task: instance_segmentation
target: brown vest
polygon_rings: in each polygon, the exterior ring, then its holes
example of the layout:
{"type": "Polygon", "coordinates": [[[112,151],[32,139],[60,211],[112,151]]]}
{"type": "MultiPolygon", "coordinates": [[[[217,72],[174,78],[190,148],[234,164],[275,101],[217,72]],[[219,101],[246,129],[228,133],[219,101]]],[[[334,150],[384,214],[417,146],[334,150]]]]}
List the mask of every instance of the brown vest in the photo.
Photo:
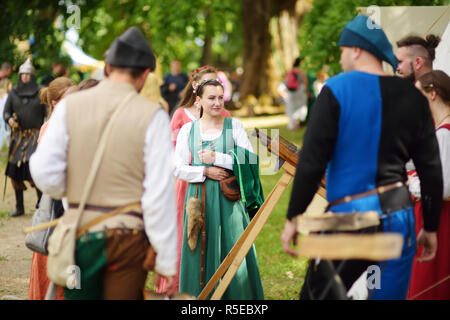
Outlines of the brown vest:
{"type": "MultiPolygon", "coordinates": [[[[144,168],[144,149],[146,132],[153,115],[160,107],[156,104],[141,96],[136,92],[126,107],[118,114],[109,136],[100,166],[90,194],[87,201],[88,205],[111,207],[117,207],[136,202],[140,202],[143,192],[144,168]]],[[[67,165],[66,195],[70,203],[79,203],[100,138],[101,134],[114,110],[118,107],[129,92],[135,91],[134,87],[127,83],[119,83],[106,79],[95,87],[88,90],[72,94],[67,97],[67,111],[66,118],[69,137],[69,144],[67,165]]]]}

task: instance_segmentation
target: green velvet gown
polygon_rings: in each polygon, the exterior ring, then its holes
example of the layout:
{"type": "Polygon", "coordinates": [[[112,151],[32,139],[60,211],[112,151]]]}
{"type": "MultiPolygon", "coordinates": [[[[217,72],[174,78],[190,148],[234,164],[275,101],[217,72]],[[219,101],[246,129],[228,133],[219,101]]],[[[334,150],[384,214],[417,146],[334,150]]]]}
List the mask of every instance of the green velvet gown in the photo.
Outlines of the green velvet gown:
{"type": "MultiPolygon", "coordinates": [[[[204,286],[210,279],[249,223],[249,218],[241,201],[230,201],[224,197],[216,180],[205,179],[205,228],[206,232],[204,266],[204,286]]],[[[201,249],[201,231],[199,235],[197,245],[193,252],[188,246],[186,228],[187,224],[186,205],[188,199],[195,196],[198,183],[190,183],[187,190],[184,212],[183,237],[180,272],[180,291],[198,296],[202,289],[200,282],[201,278],[200,271],[201,249]]],[[[259,300],[264,299],[263,289],[260,277],[255,249],[253,245],[243,261],[223,296],[222,299],[243,300],[259,300]]],[[[198,153],[199,149],[209,149],[219,152],[226,153],[234,148],[234,143],[232,135],[232,118],[225,118],[222,133],[217,139],[210,141],[202,141],[200,137],[199,121],[194,121],[191,128],[189,140],[192,157],[192,165],[206,166],[199,160],[198,153]]],[[[200,183],[198,196],[201,200],[202,195],[200,183]]]]}

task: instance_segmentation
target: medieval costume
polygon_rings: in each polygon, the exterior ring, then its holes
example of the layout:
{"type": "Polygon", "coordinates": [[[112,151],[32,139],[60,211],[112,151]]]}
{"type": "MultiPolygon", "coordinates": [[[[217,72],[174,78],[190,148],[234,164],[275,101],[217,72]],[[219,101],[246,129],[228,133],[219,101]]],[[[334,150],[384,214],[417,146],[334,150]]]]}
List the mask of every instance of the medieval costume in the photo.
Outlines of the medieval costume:
{"type": "MultiPolygon", "coordinates": [[[[427,262],[418,262],[415,256],[410,285],[408,293],[408,299],[421,300],[450,300],[450,261],[449,257],[450,247],[450,124],[444,124],[436,129],[436,135],[438,140],[443,173],[444,187],[443,202],[440,220],[440,226],[437,234],[438,242],[438,247],[435,258],[431,261],[427,262]]],[[[416,223],[416,235],[423,227],[424,222],[422,216],[422,201],[420,201],[420,182],[415,171],[409,172],[413,177],[410,183],[410,190],[415,200],[415,208],[414,208],[416,223]]],[[[420,250],[417,255],[420,256],[420,250]]]]}
{"type": "MultiPolygon", "coordinates": [[[[185,292],[197,296],[215,272],[249,223],[249,218],[242,201],[229,201],[223,194],[219,186],[219,181],[206,178],[204,174],[205,164],[200,161],[198,154],[199,150],[207,149],[214,150],[216,157],[213,165],[231,170],[233,169],[233,161],[231,156],[227,153],[236,146],[252,151],[252,147],[240,120],[224,117],[223,130],[217,134],[205,135],[201,133],[199,120],[184,125],[180,131],[177,140],[175,160],[175,175],[179,178],[189,182],[186,199],[197,197],[204,202],[204,219],[205,237],[204,241],[199,239],[196,247],[193,251],[188,244],[187,225],[188,214],[186,213],[187,199],[184,208],[183,236],[180,271],[180,292],[185,292]],[[197,192],[198,186],[200,190],[205,187],[205,192],[197,192]],[[201,247],[204,242],[204,249],[203,254],[201,247]]],[[[224,294],[223,299],[264,299],[263,291],[257,261],[255,249],[253,245],[224,294]]]]}
{"type": "MultiPolygon", "coordinates": [[[[381,221],[380,226],[361,230],[360,233],[383,232],[395,232],[403,235],[404,243],[400,258],[377,263],[381,271],[380,287],[369,291],[369,299],[405,299],[408,287],[416,245],[414,229],[414,212],[408,189],[404,184],[407,180],[404,164],[412,157],[420,175],[424,205],[423,217],[425,230],[431,232],[438,230],[440,209],[442,201],[442,172],[432,118],[426,98],[408,81],[400,78],[353,70],[329,78],[318,97],[306,133],[296,172],[287,218],[291,219],[304,212],[311,201],[326,171],[327,200],[330,204],[330,211],[338,213],[377,211],[381,221]]],[[[362,48],[380,60],[389,62],[395,70],[397,63],[390,44],[381,28],[368,29],[369,17],[360,15],[347,24],[341,35],[338,46],[362,48]]],[[[311,261],[300,296],[301,299],[317,299],[321,297],[332,275],[321,272],[324,262],[311,261]]],[[[335,268],[341,267],[339,274],[347,291],[366,269],[377,262],[364,260],[333,261],[335,268]]],[[[322,298],[327,299],[343,298],[335,296],[331,290],[322,298]]]]}
{"type": "MultiPolygon", "coordinates": [[[[181,256],[182,241],[183,229],[183,216],[185,200],[186,192],[189,183],[181,179],[177,179],[175,186],[175,193],[177,204],[177,214],[178,236],[178,255],[177,274],[179,275],[180,262],[181,256]]],[[[174,113],[171,120],[172,140],[175,147],[178,134],[182,126],[187,123],[196,120],[195,116],[186,108],[178,108],[174,113]]],[[[229,117],[231,116],[228,110],[223,109],[222,114],[224,116],[229,117]]],[[[160,287],[161,291],[166,285],[162,282],[160,287]]],[[[180,287],[177,279],[176,288],[180,287]]]]}
{"type": "MultiPolygon", "coordinates": [[[[62,218],[78,208],[85,183],[102,132],[113,111],[121,105],[125,97],[131,98],[120,112],[117,120],[113,122],[102,159],[80,223],[81,228],[94,219],[118,208],[120,213],[91,226],[78,239],[76,244],[75,261],[80,268],[81,290],[64,289],[66,299],[142,299],[148,270],[143,267],[150,244],[156,253],[155,270],[160,275],[173,277],[176,272],[176,211],[174,194],[166,191],[174,189],[171,161],[172,146],[170,142],[169,117],[158,105],[139,95],[132,83],[118,81],[113,70],[109,77],[91,89],[74,93],[61,100],[51,117],[47,130],[31,160],[31,171],[36,183],[46,193],[57,199],[64,195],[68,198],[69,209],[62,218]],[[128,211],[121,209],[130,204],[140,204],[139,208],[128,211]]],[[[114,41],[109,50],[106,60],[107,65],[128,68],[155,69],[155,59],[152,49],[140,31],[132,27],[114,41]]]]}
{"type": "MultiPolygon", "coordinates": [[[[19,68],[19,82],[9,93],[4,110],[3,117],[6,123],[11,119],[15,119],[15,124],[12,128],[11,139],[8,156],[8,161],[6,169],[6,175],[10,177],[15,191],[16,201],[16,209],[11,214],[11,216],[19,216],[24,214],[23,193],[26,188],[24,181],[29,181],[32,186],[34,186],[30,173],[28,164],[30,157],[36,149],[40,128],[44,122],[46,115],[46,106],[40,102],[39,89],[34,74],[34,69],[29,59],[19,68]],[[21,77],[22,74],[31,74],[31,78],[28,82],[24,83],[21,77]]],[[[39,202],[41,192],[36,188],[39,202]]]]}

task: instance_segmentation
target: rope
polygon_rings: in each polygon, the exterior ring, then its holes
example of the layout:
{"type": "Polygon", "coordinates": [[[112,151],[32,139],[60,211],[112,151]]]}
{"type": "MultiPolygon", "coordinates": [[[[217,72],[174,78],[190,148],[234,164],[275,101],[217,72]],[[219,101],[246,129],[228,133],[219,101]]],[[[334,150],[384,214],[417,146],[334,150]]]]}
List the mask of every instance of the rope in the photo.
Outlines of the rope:
{"type": "Polygon", "coordinates": [[[432,289],[436,287],[442,283],[450,279],[450,275],[448,275],[448,276],[440,280],[431,286],[422,291],[411,298],[407,299],[409,300],[413,300],[419,296],[432,289]]]}
{"type": "Polygon", "coordinates": [[[446,9],[443,12],[433,23],[423,35],[424,38],[428,33],[436,24],[444,15],[450,7],[450,5],[448,5],[446,9]]]}

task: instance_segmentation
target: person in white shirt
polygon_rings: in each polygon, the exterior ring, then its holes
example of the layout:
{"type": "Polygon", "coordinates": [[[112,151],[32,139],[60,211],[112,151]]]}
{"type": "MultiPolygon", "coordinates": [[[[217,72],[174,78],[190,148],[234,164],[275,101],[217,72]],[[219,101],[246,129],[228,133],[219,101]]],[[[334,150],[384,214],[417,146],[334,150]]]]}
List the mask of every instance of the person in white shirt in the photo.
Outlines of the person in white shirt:
{"type": "Polygon", "coordinates": [[[121,209],[131,204],[140,204],[140,208],[118,214],[90,227],[77,241],[75,257],[81,272],[81,290],[65,288],[65,299],[142,299],[148,271],[144,262],[153,256],[151,248],[156,252],[155,270],[159,279],[166,278],[168,295],[174,294],[173,285],[176,272],[176,209],[172,161],[172,145],[168,114],[156,104],[139,95],[149,72],[155,68],[155,59],[152,49],[140,31],[133,26],[111,44],[106,61],[108,78],[100,82],[96,87],[70,95],[59,103],[50,120],[47,130],[30,162],[31,173],[37,184],[46,193],[57,199],[66,196],[69,202],[69,211],[77,209],[101,134],[112,113],[126,97],[130,99],[113,124],[99,168],[80,223],[81,228],[90,221],[117,208],[121,209]]]}

